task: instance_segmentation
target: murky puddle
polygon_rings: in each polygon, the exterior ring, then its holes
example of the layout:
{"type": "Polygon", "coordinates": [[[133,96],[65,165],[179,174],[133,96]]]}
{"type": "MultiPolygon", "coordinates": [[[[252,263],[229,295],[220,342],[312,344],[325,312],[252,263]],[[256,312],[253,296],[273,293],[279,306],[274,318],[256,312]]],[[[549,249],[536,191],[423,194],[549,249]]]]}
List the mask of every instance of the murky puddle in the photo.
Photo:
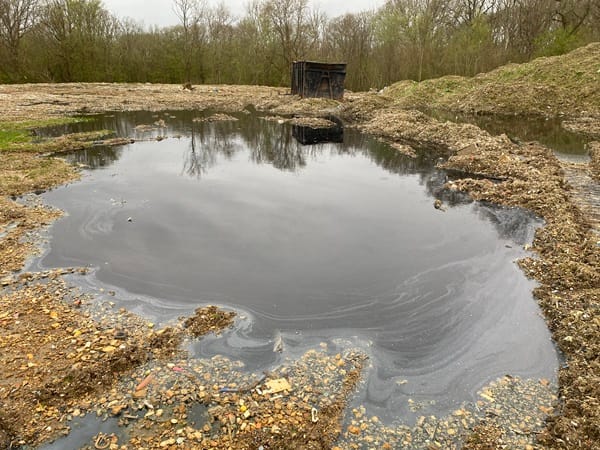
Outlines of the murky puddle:
{"type": "Polygon", "coordinates": [[[494,135],[505,134],[517,142],[537,141],[554,151],[558,158],[575,162],[589,161],[588,151],[586,145],[589,139],[576,133],[571,132],[563,128],[559,118],[544,118],[502,115],[468,114],[452,113],[445,111],[429,110],[425,112],[438,120],[462,123],[468,123],[476,125],[494,135]]]}
{"type": "Polygon", "coordinates": [[[52,227],[49,251],[36,263],[39,269],[85,265],[94,269],[86,281],[88,289],[114,292],[111,301],[161,323],[189,314],[200,305],[215,304],[238,310],[242,319],[235,328],[219,337],[210,336],[195,343],[190,350],[198,357],[221,355],[243,361],[249,370],[263,370],[327,341],[338,348],[358,347],[371,356],[365,384],[353,402],[385,421],[412,423],[422,414],[446,415],[463,402],[473,400],[478,389],[505,373],[523,377],[555,379],[558,360],[547,329],[531,293],[535,285],[515,265],[540,222],[525,211],[445,198],[448,207],[445,213],[432,206],[446,175],[434,168],[434,157],[409,158],[373,139],[344,129],[342,142],[303,145],[292,136],[304,136],[305,131],[243,113],[226,122],[194,122],[197,112],[109,114],[86,127],[115,129],[120,135],[139,138],[163,135],[169,139],[140,142],[119,148],[87,150],[68,157],[88,167],[82,181],[43,194],[45,200],[69,213],[52,227]],[[167,127],[144,131],[135,125],[157,123],[167,127]],[[284,347],[282,355],[272,349],[279,339],[284,347]]]}
{"type": "Polygon", "coordinates": [[[50,444],[43,446],[43,450],[74,450],[84,448],[108,448],[107,441],[105,443],[103,438],[98,439],[99,434],[106,435],[114,435],[122,439],[126,437],[126,430],[118,425],[118,420],[114,418],[103,420],[92,414],[73,419],[70,423],[71,429],[69,435],[50,444]],[[95,443],[91,447],[90,443],[95,443]]]}

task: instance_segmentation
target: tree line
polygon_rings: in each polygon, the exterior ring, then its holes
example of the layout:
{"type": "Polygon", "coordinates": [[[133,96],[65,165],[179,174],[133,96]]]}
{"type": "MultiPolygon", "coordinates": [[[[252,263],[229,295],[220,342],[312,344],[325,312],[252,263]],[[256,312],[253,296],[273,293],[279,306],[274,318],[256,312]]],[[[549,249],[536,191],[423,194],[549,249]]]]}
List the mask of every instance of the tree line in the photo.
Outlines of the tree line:
{"type": "Polygon", "coordinates": [[[250,0],[241,16],[237,16],[223,4],[211,7],[203,0],[173,0],[170,6],[179,18],[179,25],[164,27],[146,27],[129,18],[121,19],[110,13],[100,0],[0,0],[0,82],[115,82],[196,83],[285,85],[289,83],[291,62],[295,60],[315,60],[348,63],[346,88],[357,90],[382,87],[402,79],[420,80],[451,74],[471,76],[509,62],[523,62],[537,56],[562,54],[588,42],[600,40],[600,0],[390,0],[378,9],[330,18],[317,9],[309,7],[308,0],[250,0]]]}

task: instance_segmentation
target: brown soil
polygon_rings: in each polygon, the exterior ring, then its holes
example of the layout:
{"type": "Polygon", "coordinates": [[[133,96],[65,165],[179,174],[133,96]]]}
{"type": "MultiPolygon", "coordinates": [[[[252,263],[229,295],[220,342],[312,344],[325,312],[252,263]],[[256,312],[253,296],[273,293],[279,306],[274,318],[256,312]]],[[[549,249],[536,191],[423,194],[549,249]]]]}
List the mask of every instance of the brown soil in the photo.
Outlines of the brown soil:
{"type": "Polygon", "coordinates": [[[51,429],[60,428],[60,410],[71,401],[93,391],[100,390],[113,382],[119,372],[145,359],[145,354],[140,337],[133,336],[128,341],[120,342],[115,341],[111,332],[74,309],[68,302],[71,298],[70,290],[60,277],[60,271],[48,274],[23,277],[21,282],[10,285],[0,300],[0,339],[2,374],[0,381],[0,395],[4,417],[2,423],[5,433],[32,443],[51,435],[51,429]]]}
{"type": "Polygon", "coordinates": [[[464,449],[473,450],[494,450],[498,448],[499,444],[501,445],[501,431],[494,425],[485,424],[477,427],[473,430],[473,434],[468,438],[464,449]]]}
{"type": "MultiPolygon", "coordinates": [[[[343,102],[290,97],[284,90],[265,87],[198,86],[192,91],[169,85],[140,85],[85,84],[0,86],[0,114],[15,121],[41,119],[78,113],[114,110],[213,109],[229,112],[242,110],[249,105],[271,114],[326,115],[333,113],[349,123],[402,149],[421,148],[434,150],[448,157],[443,167],[464,175],[446,185],[446,189],[468,191],[475,199],[528,208],[545,219],[546,225],[537,232],[533,245],[536,256],[519,262],[525,273],[540,283],[535,292],[557,344],[567,359],[559,374],[560,404],[537,441],[542,448],[571,449],[600,449],[600,248],[586,212],[578,207],[560,164],[549,150],[535,143],[516,145],[504,136],[494,137],[472,125],[441,123],[420,113],[400,108],[435,99],[434,106],[466,110],[529,114],[565,114],[567,118],[600,117],[597,85],[600,44],[593,44],[564,57],[539,59],[525,66],[511,66],[468,80],[448,78],[419,85],[400,84],[384,96],[371,93],[347,94],[343,102]],[[576,80],[572,83],[553,69],[570,63],[576,80]],[[442,83],[448,86],[448,95],[439,94],[442,83]],[[562,89],[572,91],[562,96],[562,89]]],[[[57,217],[57,212],[40,207],[19,206],[7,196],[43,189],[77,178],[77,170],[58,158],[39,156],[58,149],[49,142],[48,147],[12,148],[0,157],[0,275],[3,286],[0,311],[0,445],[36,444],[65,428],[64,413],[94,403],[126,375],[152,358],[173,359],[178,353],[184,325],[156,331],[141,319],[122,310],[103,322],[91,318],[81,306],[93,301],[75,291],[62,280],[63,271],[21,275],[17,273],[36,246],[25,237],[57,217]],[[121,328],[126,329],[124,341],[121,328]]],[[[330,448],[340,432],[340,419],[346,397],[357,381],[359,365],[354,364],[345,375],[345,387],[315,424],[306,408],[275,431],[252,427],[235,438],[226,434],[208,443],[215,448],[256,448],[256,442],[267,443],[273,448],[330,448]]],[[[200,313],[188,325],[199,332],[230,325],[226,313],[200,313]],[[219,317],[216,323],[201,324],[210,315],[219,317]]],[[[503,448],[501,442],[493,442],[494,427],[482,428],[468,441],[472,448],[503,448]]],[[[283,415],[269,400],[260,409],[265,424],[270,413],[283,415]]],[[[223,400],[228,407],[221,419],[240,413],[240,404],[223,400]]],[[[593,144],[591,171],[598,173],[597,144],[593,144]]],[[[160,435],[149,441],[159,449],[160,435]]],[[[176,447],[176,441],[167,441],[163,448],[176,447]]]]}
{"type": "Polygon", "coordinates": [[[36,250],[34,244],[25,240],[26,234],[43,226],[48,225],[60,215],[59,212],[41,208],[29,208],[19,205],[5,197],[0,197],[0,232],[4,231],[6,233],[0,243],[0,280],[14,272],[20,270],[23,266],[27,258],[36,250]]]}

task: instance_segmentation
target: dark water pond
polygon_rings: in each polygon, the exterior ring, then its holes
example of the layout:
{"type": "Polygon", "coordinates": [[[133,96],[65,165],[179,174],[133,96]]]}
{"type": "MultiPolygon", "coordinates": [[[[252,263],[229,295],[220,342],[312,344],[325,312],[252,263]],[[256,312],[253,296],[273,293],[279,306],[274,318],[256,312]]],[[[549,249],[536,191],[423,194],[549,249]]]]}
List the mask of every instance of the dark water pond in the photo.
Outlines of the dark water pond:
{"type": "Polygon", "coordinates": [[[446,213],[432,206],[445,175],[434,168],[435,156],[405,157],[387,146],[347,129],[341,142],[303,146],[292,137],[292,127],[240,113],[238,122],[192,122],[197,113],[161,113],[168,128],[143,133],[133,127],[159,120],[152,113],[118,114],[100,117],[93,127],[113,128],[122,136],[182,135],[161,141],[140,142],[119,148],[91,150],[70,155],[70,159],[89,166],[82,181],[44,194],[45,200],[69,213],[51,229],[50,247],[38,264],[42,268],[85,265],[96,269],[87,281],[89,289],[114,289],[113,302],[160,322],[180,317],[209,302],[237,309],[243,318],[234,330],[199,341],[191,350],[198,355],[222,354],[243,360],[252,371],[272,365],[325,341],[338,347],[359,346],[371,356],[367,382],[357,401],[382,418],[414,419],[406,401],[410,397],[427,405],[417,414],[446,413],[463,401],[472,399],[477,388],[506,373],[528,377],[555,378],[557,355],[531,293],[534,284],[523,276],[514,261],[525,254],[522,245],[530,241],[539,222],[523,210],[500,208],[445,196],[446,213]],[[285,345],[283,355],[273,352],[273,340],[280,335],[285,345]]]}
{"type": "Polygon", "coordinates": [[[459,123],[470,123],[476,125],[494,135],[506,134],[512,139],[525,142],[530,141],[537,141],[553,150],[559,158],[576,161],[581,161],[589,159],[586,145],[589,139],[583,136],[564,129],[559,118],[544,118],[524,116],[458,114],[445,111],[431,110],[425,112],[439,120],[446,120],[459,123]]]}

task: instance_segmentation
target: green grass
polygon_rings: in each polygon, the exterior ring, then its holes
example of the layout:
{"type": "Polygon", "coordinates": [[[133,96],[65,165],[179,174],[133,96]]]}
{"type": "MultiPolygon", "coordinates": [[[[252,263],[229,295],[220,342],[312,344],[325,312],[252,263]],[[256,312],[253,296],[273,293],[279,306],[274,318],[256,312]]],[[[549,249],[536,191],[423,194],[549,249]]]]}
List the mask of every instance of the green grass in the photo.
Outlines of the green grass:
{"type": "Polygon", "coordinates": [[[16,129],[4,128],[0,128],[0,150],[4,150],[13,144],[20,143],[28,142],[31,138],[30,133],[22,130],[16,129]]]}
{"type": "Polygon", "coordinates": [[[9,150],[20,144],[24,144],[33,143],[33,130],[47,127],[84,122],[92,120],[91,118],[83,117],[64,117],[33,121],[21,121],[17,122],[9,121],[0,121],[0,151],[4,151],[9,150]]]}
{"type": "Polygon", "coordinates": [[[5,124],[10,124],[17,127],[21,129],[25,129],[30,130],[37,128],[42,128],[60,125],[89,122],[94,119],[90,117],[80,116],[82,117],[61,117],[51,118],[40,120],[33,120],[13,122],[11,121],[0,121],[0,128],[5,124]]]}

